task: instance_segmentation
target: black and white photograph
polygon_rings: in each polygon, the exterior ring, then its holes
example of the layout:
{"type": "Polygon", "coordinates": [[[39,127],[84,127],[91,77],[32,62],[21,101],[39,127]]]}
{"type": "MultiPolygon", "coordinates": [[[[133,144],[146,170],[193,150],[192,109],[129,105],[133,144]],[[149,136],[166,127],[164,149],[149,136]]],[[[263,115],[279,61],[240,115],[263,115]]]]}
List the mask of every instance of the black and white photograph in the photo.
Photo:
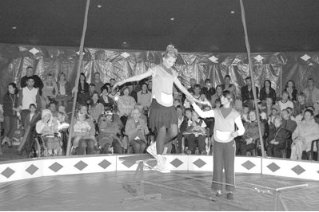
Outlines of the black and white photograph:
{"type": "Polygon", "coordinates": [[[0,0],[0,211],[319,211],[319,0],[0,0]]]}

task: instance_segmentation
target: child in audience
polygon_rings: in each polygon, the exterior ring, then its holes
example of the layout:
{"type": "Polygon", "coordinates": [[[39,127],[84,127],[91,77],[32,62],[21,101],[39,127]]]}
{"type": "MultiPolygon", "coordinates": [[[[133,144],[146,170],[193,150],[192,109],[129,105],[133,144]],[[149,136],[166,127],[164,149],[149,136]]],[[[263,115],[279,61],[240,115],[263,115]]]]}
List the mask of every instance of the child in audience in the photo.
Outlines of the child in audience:
{"type": "Polygon", "coordinates": [[[207,125],[205,124],[204,120],[199,118],[198,114],[194,111],[192,113],[192,124],[187,130],[187,132],[188,134],[184,136],[187,138],[189,150],[192,153],[190,154],[195,154],[196,147],[198,146],[199,152],[201,154],[206,154],[206,145],[205,141],[206,137],[206,129],[207,125]]]}
{"type": "Polygon", "coordinates": [[[61,155],[62,153],[61,145],[60,140],[56,135],[58,132],[58,127],[59,127],[57,119],[53,117],[53,116],[50,110],[46,109],[45,108],[42,112],[41,116],[41,120],[37,122],[36,127],[36,133],[41,134],[44,140],[48,153],[50,156],[54,156],[61,155]]]}
{"type": "Polygon", "coordinates": [[[80,110],[77,114],[77,118],[74,125],[71,129],[73,132],[72,134],[74,139],[73,142],[73,146],[76,150],[77,155],[78,154],[93,154],[94,152],[94,146],[96,145],[96,141],[94,136],[95,134],[95,130],[93,126],[91,125],[87,114],[86,114],[81,111],[80,110]]]}

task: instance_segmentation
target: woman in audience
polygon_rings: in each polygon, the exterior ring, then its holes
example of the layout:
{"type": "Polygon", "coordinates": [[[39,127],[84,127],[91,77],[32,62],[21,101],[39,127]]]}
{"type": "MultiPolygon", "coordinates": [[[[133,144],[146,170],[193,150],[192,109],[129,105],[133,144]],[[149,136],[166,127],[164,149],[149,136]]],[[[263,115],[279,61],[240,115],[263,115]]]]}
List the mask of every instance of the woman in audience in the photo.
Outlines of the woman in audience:
{"type": "Polygon", "coordinates": [[[115,152],[113,153],[122,154],[123,152],[123,142],[122,144],[120,133],[121,135],[121,129],[119,125],[114,119],[113,113],[111,109],[107,109],[104,114],[101,115],[98,122],[99,130],[98,140],[101,151],[101,153],[104,153],[109,154],[115,152]]]}
{"type": "Polygon", "coordinates": [[[89,113],[93,119],[93,122],[96,123],[98,122],[99,117],[104,111],[104,105],[99,102],[99,95],[97,91],[95,91],[92,96],[91,99],[91,105],[89,107],[89,113]]]}
{"type": "Polygon", "coordinates": [[[134,153],[144,153],[147,143],[146,136],[149,132],[147,125],[147,124],[144,119],[140,118],[141,114],[139,110],[137,109],[133,109],[131,113],[131,117],[127,120],[125,127],[125,132],[128,137],[129,140],[129,144],[132,145],[134,153]]]}
{"type": "Polygon", "coordinates": [[[276,102],[276,94],[275,90],[271,87],[271,81],[269,80],[265,80],[264,83],[264,85],[260,91],[260,99],[262,102],[266,102],[266,100],[268,97],[272,99],[272,102],[276,102]]]}
{"type": "Polygon", "coordinates": [[[296,129],[295,130],[292,135],[293,142],[291,148],[291,159],[296,160],[305,159],[309,159],[312,141],[318,139],[319,139],[319,125],[315,122],[314,118],[314,114],[312,110],[308,109],[306,109],[304,113],[304,119],[298,124],[296,129]],[[306,154],[306,155],[302,157],[303,152],[307,153],[306,154]]]}
{"type": "Polygon", "coordinates": [[[220,99],[221,95],[222,97],[223,91],[222,85],[218,85],[216,88],[216,92],[213,96],[212,94],[211,100],[211,104],[214,109],[216,106],[216,100],[219,99],[220,99]]]}
{"type": "Polygon", "coordinates": [[[123,95],[120,96],[117,103],[118,107],[119,115],[123,124],[125,125],[128,117],[131,113],[134,108],[134,107],[136,103],[135,99],[131,96],[129,94],[129,89],[128,87],[124,87],[123,90],[123,95]]]}
{"type": "Polygon", "coordinates": [[[75,122],[73,126],[71,126],[71,132],[73,136],[73,146],[76,150],[76,154],[81,155],[90,154],[94,154],[95,152],[96,141],[95,136],[95,129],[91,122],[91,121],[84,109],[83,109],[79,111],[78,110],[77,116],[75,122]]]}
{"type": "Polygon", "coordinates": [[[145,111],[149,111],[148,110],[151,104],[152,94],[148,91],[147,86],[148,85],[144,82],[142,85],[142,90],[137,93],[137,103],[139,103],[143,106],[145,111]]]}
{"type": "Polygon", "coordinates": [[[59,75],[57,83],[57,95],[56,99],[59,104],[59,105],[63,105],[63,106],[67,107],[67,103],[70,98],[71,94],[71,89],[70,84],[67,80],[65,74],[66,73],[61,72],[59,75]]]}
{"type": "Polygon", "coordinates": [[[90,98],[89,95],[89,85],[86,80],[86,77],[84,73],[81,73],[80,76],[79,82],[77,90],[78,94],[77,98],[77,102],[81,105],[85,105],[87,104],[87,100],[90,98]]]}
{"type": "Polygon", "coordinates": [[[7,146],[12,146],[12,139],[15,131],[17,127],[17,121],[18,101],[18,90],[15,83],[10,83],[7,87],[7,92],[3,97],[3,105],[4,125],[4,137],[2,141],[2,145],[6,143],[9,145],[7,146]]]}
{"type": "Polygon", "coordinates": [[[61,140],[57,138],[55,134],[59,133],[58,132],[59,127],[57,119],[53,116],[50,110],[46,109],[42,110],[41,118],[42,119],[37,122],[36,127],[36,133],[41,134],[44,140],[45,145],[48,151],[49,156],[53,156],[62,155],[61,140]]]}
{"type": "Polygon", "coordinates": [[[289,95],[287,91],[283,91],[281,100],[278,101],[277,104],[279,106],[280,110],[283,110],[289,107],[294,108],[293,102],[289,100],[289,95]]]}
{"type": "Polygon", "coordinates": [[[224,80],[224,84],[220,85],[222,86],[222,90],[224,91],[228,90],[232,94],[234,99],[236,99],[236,88],[234,84],[231,84],[231,79],[230,75],[225,75],[224,80]]]}
{"type": "Polygon", "coordinates": [[[110,88],[109,90],[108,86],[104,86],[106,85],[102,86],[101,91],[100,98],[99,102],[105,106],[108,106],[113,107],[114,103],[114,101],[110,96],[109,98],[109,94],[110,88]]]}
{"type": "MultiPolygon", "coordinates": [[[[241,155],[246,155],[248,151],[251,151],[256,149],[256,139],[257,141],[260,137],[259,135],[258,122],[255,110],[251,110],[249,113],[249,122],[247,122],[244,124],[245,132],[243,136],[241,137],[243,138],[241,143],[240,144],[240,148],[239,146],[240,151],[239,151],[241,155]]],[[[264,125],[261,121],[261,132],[263,136],[264,134],[264,125]]]]}
{"type": "Polygon", "coordinates": [[[44,86],[42,90],[42,94],[47,100],[47,102],[50,102],[55,101],[56,96],[58,93],[58,89],[57,84],[51,72],[47,75],[47,79],[43,82],[44,86]]]}
{"type": "Polygon", "coordinates": [[[279,115],[274,118],[274,124],[270,124],[269,129],[269,134],[267,139],[266,142],[267,156],[274,157],[280,157],[280,158],[284,156],[283,152],[286,150],[287,146],[287,139],[289,139],[290,135],[291,135],[289,131],[283,128],[282,123],[282,119],[279,115]]]}
{"type": "Polygon", "coordinates": [[[295,82],[293,80],[289,80],[286,84],[284,91],[286,91],[288,94],[288,99],[293,102],[297,101],[297,94],[298,92],[295,86],[295,82]]]}
{"type": "Polygon", "coordinates": [[[304,93],[299,93],[297,96],[297,100],[294,104],[294,116],[296,117],[301,114],[303,115],[303,113],[306,108],[306,97],[304,93]]]}

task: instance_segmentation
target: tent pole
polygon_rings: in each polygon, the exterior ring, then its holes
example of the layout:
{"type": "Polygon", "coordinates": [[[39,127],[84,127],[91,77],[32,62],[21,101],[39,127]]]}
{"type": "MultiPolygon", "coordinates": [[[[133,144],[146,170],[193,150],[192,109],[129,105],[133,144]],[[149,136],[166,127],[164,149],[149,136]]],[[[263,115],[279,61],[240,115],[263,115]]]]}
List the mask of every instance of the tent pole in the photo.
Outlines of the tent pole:
{"type": "MultiPolygon", "coordinates": [[[[79,57],[77,69],[77,73],[75,81],[75,91],[73,100],[72,111],[70,129],[73,127],[74,123],[74,116],[77,99],[78,91],[78,87],[81,70],[81,67],[83,59],[83,51],[85,38],[87,27],[88,17],[88,13],[90,4],[90,0],[86,0],[86,4],[84,20],[82,33],[80,45],[79,50],[79,57]]],[[[68,139],[66,155],[68,156],[70,155],[71,143],[72,134],[72,130],[71,129],[69,135],[68,139]]]]}
{"type": "Polygon", "coordinates": [[[252,88],[254,100],[254,102],[256,113],[257,118],[258,126],[260,141],[261,145],[262,157],[265,157],[265,154],[263,136],[261,130],[260,116],[257,104],[257,97],[256,93],[255,82],[252,64],[251,57],[250,46],[249,42],[247,29],[245,15],[245,11],[243,3],[243,0],[240,0],[241,13],[241,17],[245,35],[245,43],[247,51],[249,64],[249,69],[252,82],[252,88]]]}

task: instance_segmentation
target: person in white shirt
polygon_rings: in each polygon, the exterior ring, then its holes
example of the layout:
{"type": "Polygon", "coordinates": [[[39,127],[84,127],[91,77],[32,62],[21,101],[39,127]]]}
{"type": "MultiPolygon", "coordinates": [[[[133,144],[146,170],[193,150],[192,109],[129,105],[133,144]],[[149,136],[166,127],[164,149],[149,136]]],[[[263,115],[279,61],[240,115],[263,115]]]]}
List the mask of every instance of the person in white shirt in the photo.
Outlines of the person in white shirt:
{"type": "Polygon", "coordinates": [[[283,91],[282,95],[282,99],[277,102],[277,104],[279,107],[281,111],[289,107],[293,109],[294,107],[294,106],[293,102],[289,100],[289,95],[287,91],[283,91]]]}

